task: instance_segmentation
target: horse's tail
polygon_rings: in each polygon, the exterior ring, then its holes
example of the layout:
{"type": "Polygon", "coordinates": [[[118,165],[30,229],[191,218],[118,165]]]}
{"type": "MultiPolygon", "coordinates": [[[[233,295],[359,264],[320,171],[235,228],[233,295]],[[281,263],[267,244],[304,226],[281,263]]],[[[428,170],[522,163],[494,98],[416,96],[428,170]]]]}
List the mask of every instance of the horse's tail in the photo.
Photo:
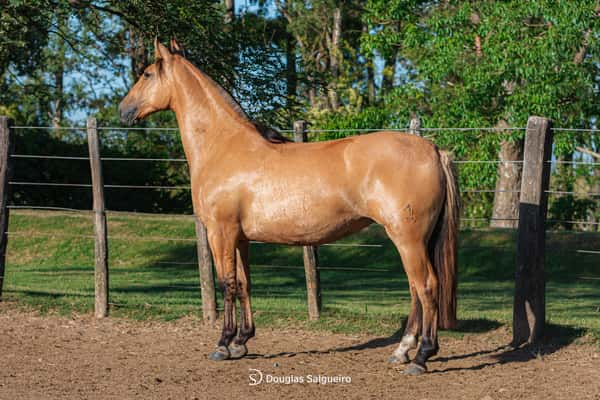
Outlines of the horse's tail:
{"type": "Polygon", "coordinates": [[[453,158],[451,154],[444,151],[439,151],[441,166],[444,174],[446,190],[446,198],[430,243],[430,256],[438,278],[438,326],[443,329],[450,329],[456,326],[457,322],[456,312],[457,300],[457,249],[460,207],[460,195],[455,171],[453,167],[453,158]]]}

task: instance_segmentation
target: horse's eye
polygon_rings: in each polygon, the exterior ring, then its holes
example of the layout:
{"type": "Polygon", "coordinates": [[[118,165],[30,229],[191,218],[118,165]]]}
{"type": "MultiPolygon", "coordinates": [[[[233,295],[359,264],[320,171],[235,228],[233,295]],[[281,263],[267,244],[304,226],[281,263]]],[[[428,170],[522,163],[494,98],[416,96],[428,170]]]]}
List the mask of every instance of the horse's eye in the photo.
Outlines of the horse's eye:
{"type": "Polygon", "coordinates": [[[152,74],[148,72],[144,72],[143,74],[144,78],[148,79],[149,78],[153,75],[152,74]]]}

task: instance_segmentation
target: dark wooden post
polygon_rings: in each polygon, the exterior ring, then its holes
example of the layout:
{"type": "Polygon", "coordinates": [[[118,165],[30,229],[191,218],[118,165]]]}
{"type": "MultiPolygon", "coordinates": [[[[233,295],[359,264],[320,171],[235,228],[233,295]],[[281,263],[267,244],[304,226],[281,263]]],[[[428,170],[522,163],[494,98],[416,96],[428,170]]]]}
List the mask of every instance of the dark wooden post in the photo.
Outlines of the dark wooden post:
{"type": "Polygon", "coordinates": [[[10,156],[12,150],[11,131],[12,121],[5,116],[0,116],[0,206],[0,300],[1,302],[5,269],[5,262],[8,236],[7,234],[9,222],[9,209],[7,208],[10,190],[9,181],[11,177],[12,168],[10,156]]]}
{"type": "Polygon", "coordinates": [[[421,121],[420,118],[416,117],[415,118],[411,118],[409,125],[409,133],[420,136],[421,121]]]}
{"type": "Polygon", "coordinates": [[[97,123],[95,118],[88,118],[87,123],[87,131],[92,183],[95,238],[95,314],[96,318],[105,318],[108,314],[108,302],[109,284],[108,261],[107,224],[105,209],[102,168],[100,156],[100,146],[97,131],[97,123]]]}
{"type": "Polygon", "coordinates": [[[513,345],[536,342],[544,335],[545,319],[545,230],[550,172],[550,163],[552,151],[552,121],[545,118],[533,116],[528,119],[524,148],[524,161],[520,194],[515,293],[513,315],[513,345]]]}
{"type": "Polygon", "coordinates": [[[197,241],[197,253],[199,273],[201,294],[203,319],[205,323],[210,324],[216,322],[217,318],[216,296],[215,291],[213,267],[213,263],[208,241],[206,228],[196,215],[195,222],[197,241]]]}
{"type": "MultiPolygon", "coordinates": [[[[319,319],[321,308],[321,298],[320,277],[318,263],[318,248],[315,246],[303,246],[303,258],[305,271],[307,290],[307,298],[309,318],[311,320],[315,320],[319,319]]],[[[296,121],[294,124],[294,134],[296,142],[307,142],[306,121],[296,121]]]]}

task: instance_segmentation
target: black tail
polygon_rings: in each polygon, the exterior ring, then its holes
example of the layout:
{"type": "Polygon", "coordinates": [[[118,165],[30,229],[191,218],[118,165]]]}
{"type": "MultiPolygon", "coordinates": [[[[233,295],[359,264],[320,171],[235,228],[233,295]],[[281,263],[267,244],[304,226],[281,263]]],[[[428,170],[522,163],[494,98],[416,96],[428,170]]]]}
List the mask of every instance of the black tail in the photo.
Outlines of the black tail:
{"type": "Polygon", "coordinates": [[[444,174],[446,189],[446,199],[435,230],[431,240],[430,256],[439,281],[438,292],[438,326],[443,329],[450,329],[455,327],[457,323],[457,252],[460,206],[460,195],[455,171],[452,162],[452,157],[448,152],[440,151],[441,168],[444,174]]]}

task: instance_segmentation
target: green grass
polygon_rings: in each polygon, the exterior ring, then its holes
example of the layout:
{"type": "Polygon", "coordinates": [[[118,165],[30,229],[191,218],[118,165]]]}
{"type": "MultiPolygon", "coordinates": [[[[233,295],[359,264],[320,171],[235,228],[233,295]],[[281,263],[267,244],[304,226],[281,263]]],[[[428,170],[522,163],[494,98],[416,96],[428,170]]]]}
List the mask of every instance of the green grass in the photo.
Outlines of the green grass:
{"type": "MultiPolygon", "coordinates": [[[[396,251],[379,226],[373,226],[343,241],[349,243],[385,244],[382,248],[362,247],[321,247],[319,251],[324,310],[322,318],[316,322],[307,322],[305,281],[302,266],[301,248],[260,244],[251,244],[252,298],[258,326],[300,326],[337,332],[367,332],[375,334],[390,334],[396,331],[408,313],[409,297],[406,278],[396,251]],[[324,267],[340,267],[344,269],[328,269],[324,267]]],[[[138,241],[133,238],[163,237],[194,238],[193,220],[185,218],[145,217],[125,215],[109,215],[109,235],[119,237],[109,240],[111,315],[139,319],[156,318],[168,320],[201,313],[195,245],[193,241],[138,241]]],[[[25,235],[12,235],[9,240],[4,296],[21,306],[66,314],[73,312],[90,312],[93,308],[93,238],[71,238],[64,235],[93,235],[91,216],[19,211],[11,213],[10,231],[25,235]]],[[[455,334],[487,330],[509,322],[512,317],[515,253],[515,231],[462,230],[460,240],[459,316],[463,322],[455,334]]],[[[550,323],[569,328],[578,335],[588,332],[600,339],[600,255],[577,253],[576,249],[600,250],[600,233],[550,232],[547,239],[547,316],[550,323]]]]}

